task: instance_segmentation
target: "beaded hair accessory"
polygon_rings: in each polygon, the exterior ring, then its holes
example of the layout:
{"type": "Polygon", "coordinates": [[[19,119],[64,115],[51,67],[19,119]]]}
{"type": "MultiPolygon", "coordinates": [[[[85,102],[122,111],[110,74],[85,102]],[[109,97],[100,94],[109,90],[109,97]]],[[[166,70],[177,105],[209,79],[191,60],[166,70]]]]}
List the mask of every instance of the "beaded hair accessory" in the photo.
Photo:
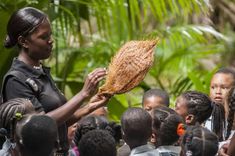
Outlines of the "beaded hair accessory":
{"type": "Polygon", "coordinates": [[[11,120],[10,133],[10,140],[13,141],[14,139],[15,130],[17,121],[21,120],[23,117],[22,113],[17,112],[16,114],[15,112],[15,116],[13,116],[11,120]]]}

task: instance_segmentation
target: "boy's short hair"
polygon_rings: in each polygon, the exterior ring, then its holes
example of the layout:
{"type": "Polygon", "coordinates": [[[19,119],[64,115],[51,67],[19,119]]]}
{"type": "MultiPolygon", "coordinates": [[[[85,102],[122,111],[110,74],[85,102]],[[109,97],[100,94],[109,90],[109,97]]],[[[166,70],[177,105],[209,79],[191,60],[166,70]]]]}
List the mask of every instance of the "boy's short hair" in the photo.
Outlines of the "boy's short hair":
{"type": "Polygon", "coordinates": [[[16,127],[16,141],[18,144],[21,150],[36,156],[42,156],[40,155],[48,156],[50,155],[52,151],[55,147],[57,139],[57,125],[55,121],[51,118],[49,116],[43,115],[28,115],[21,120],[17,122],[16,127]]]}
{"type": "Polygon", "coordinates": [[[169,96],[167,92],[163,90],[159,89],[151,89],[147,91],[146,91],[143,96],[142,103],[143,104],[145,99],[149,98],[147,97],[153,97],[151,96],[157,97],[161,97],[163,100],[163,104],[168,107],[169,107],[170,99],[169,101],[169,96]]]}
{"type": "Polygon", "coordinates": [[[108,132],[104,130],[94,130],[87,132],[81,139],[78,147],[80,155],[81,156],[116,156],[116,146],[114,138],[108,132]]]}
{"type": "Polygon", "coordinates": [[[124,134],[127,142],[129,141],[137,143],[142,142],[140,143],[146,142],[147,144],[147,140],[150,138],[152,131],[152,119],[149,113],[148,112],[141,108],[128,108],[123,114],[121,118],[121,126],[124,134]]]}

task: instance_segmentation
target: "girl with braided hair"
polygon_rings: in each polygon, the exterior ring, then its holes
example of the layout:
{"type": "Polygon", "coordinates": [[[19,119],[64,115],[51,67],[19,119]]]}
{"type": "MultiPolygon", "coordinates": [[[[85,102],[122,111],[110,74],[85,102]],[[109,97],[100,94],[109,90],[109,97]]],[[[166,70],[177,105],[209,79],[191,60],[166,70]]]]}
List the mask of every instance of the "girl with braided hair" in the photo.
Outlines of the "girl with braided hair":
{"type": "Polygon", "coordinates": [[[211,80],[210,87],[210,97],[213,102],[213,111],[211,117],[206,121],[205,126],[210,130],[217,134],[218,138],[219,136],[219,141],[223,141],[227,138],[226,129],[227,125],[226,121],[231,120],[231,115],[229,118],[229,107],[227,103],[228,99],[227,98],[229,93],[234,86],[235,84],[235,73],[232,69],[228,68],[221,68],[214,74],[211,80]]]}
{"type": "Polygon", "coordinates": [[[179,155],[179,154],[181,150],[180,146],[174,146],[174,145],[184,133],[185,126],[184,126],[182,117],[177,114],[173,109],[163,106],[157,106],[157,107],[153,109],[151,113],[153,122],[152,123],[152,135],[150,141],[152,143],[156,146],[156,152],[160,155],[168,156],[173,155],[179,155]]]}
{"type": "Polygon", "coordinates": [[[187,125],[194,125],[197,123],[202,124],[200,125],[205,124],[205,127],[212,131],[213,132],[218,136],[220,141],[223,141],[224,139],[225,119],[225,113],[223,105],[213,102],[210,99],[206,94],[196,91],[186,91],[179,96],[176,101],[176,105],[175,109],[177,113],[183,117],[187,125]]]}
{"type": "Polygon", "coordinates": [[[201,124],[208,119],[211,115],[213,108],[213,106],[210,99],[206,94],[196,91],[186,91],[179,96],[176,101],[175,111],[181,116],[182,116],[184,120],[187,125],[194,125],[197,123],[201,124]]]}
{"type": "Polygon", "coordinates": [[[0,118],[0,125],[1,131],[0,135],[1,141],[0,140],[2,146],[4,147],[1,147],[0,155],[2,156],[6,155],[10,152],[11,153],[15,150],[11,149],[14,147],[14,141],[13,143],[14,138],[12,137],[14,133],[11,126],[12,124],[12,120],[14,116],[17,113],[24,114],[35,113],[34,108],[32,104],[29,100],[22,98],[14,98],[16,99],[12,99],[0,105],[0,113],[1,111],[0,118]]]}
{"type": "Polygon", "coordinates": [[[215,156],[218,150],[218,137],[214,133],[203,127],[198,124],[194,126],[188,126],[185,134],[182,139],[182,145],[181,143],[182,149],[182,156],[215,156]]]}

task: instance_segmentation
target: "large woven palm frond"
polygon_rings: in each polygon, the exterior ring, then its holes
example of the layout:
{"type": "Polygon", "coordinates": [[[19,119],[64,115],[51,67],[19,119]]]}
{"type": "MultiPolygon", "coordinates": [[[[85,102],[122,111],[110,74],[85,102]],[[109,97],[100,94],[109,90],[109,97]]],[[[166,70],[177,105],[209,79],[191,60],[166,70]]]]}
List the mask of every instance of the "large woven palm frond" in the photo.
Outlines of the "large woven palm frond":
{"type": "Polygon", "coordinates": [[[150,68],[151,67],[154,60],[154,48],[159,40],[149,40],[147,41],[132,41],[128,42],[122,46],[115,56],[112,59],[110,65],[109,63],[108,71],[105,84],[104,85],[100,87],[99,92],[101,94],[107,94],[111,95],[124,93],[129,91],[138,85],[144,78],[150,68]]]}

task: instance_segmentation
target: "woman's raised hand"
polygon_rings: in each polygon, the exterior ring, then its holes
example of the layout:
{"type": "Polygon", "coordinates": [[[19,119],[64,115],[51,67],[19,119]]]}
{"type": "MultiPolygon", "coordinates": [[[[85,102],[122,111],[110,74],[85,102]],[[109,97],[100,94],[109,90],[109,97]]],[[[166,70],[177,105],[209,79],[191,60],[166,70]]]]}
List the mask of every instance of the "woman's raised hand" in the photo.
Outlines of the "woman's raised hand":
{"type": "Polygon", "coordinates": [[[88,74],[87,78],[86,79],[83,87],[81,91],[84,96],[87,97],[92,96],[97,90],[98,85],[101,80],[105,77],[106,73],[106,69],[104,68],[96,68],[95,70],[88,74]]]}

